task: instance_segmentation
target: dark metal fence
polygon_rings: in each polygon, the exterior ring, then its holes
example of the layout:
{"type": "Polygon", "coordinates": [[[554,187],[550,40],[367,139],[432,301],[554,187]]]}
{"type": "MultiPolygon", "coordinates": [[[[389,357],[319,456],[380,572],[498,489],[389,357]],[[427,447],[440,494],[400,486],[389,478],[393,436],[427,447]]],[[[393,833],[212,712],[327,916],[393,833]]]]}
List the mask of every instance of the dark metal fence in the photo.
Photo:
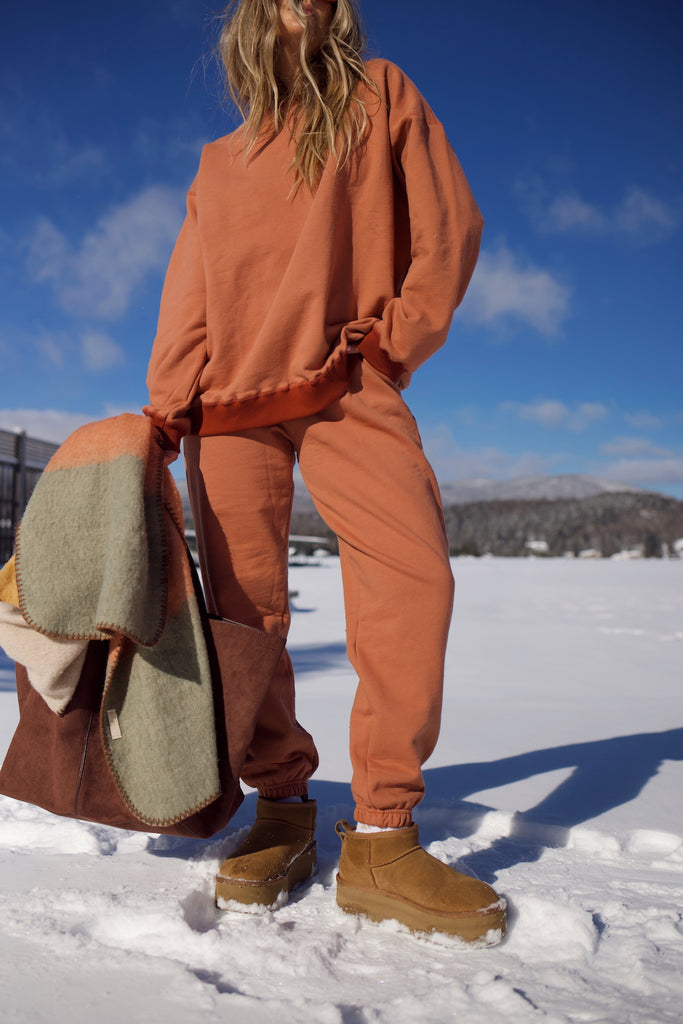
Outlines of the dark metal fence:
{"type": "Polygon", "coordinates": [[[27,437],[24,431],[9,432],[0,430],[0,567],[10,558],[14,549],[14,536],[16,527],[23,513],[29,498],[45,466],[59,446],[56,444],[27,437]]]}

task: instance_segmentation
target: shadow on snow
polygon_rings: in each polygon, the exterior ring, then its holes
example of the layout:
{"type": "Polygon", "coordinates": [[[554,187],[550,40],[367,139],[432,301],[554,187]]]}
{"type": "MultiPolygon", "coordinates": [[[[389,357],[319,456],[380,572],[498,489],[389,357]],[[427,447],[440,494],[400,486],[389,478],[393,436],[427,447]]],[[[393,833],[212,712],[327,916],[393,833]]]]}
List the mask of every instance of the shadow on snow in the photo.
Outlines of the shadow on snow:
{"type": "MultiPolygon", "coordinates": [[[[540,774],[572,767],[572,773],[535,806],[512,816],[510,831],[487,848],[464,857],[464,866],[485,881],[494,882],[498,872],[516,864],[538,860],[546,848],[566,846],[572,828],[635,798],[666,760],[683,760],[683,727],[657,733],[641,734],[539,750],[494,761],[444,767],[425,770],[427,794],[417,813],[421,839],[424,844],[454,836],[462,839],[475,833],[486,815],[496,808],[466,800],[470,794],[506,786],[540,774]]],[[[318,802],[321,869],[327,860],[331,871],[337,847],[333,827],[337,818],[350,818],[354,811],[347,783],[311,780],[310,793],[318,802]]],[[[150,853],[189,859],[207,842],[164,838],[150,841],[150,853]]],[[[250,794],[225,831],[209,841],[219,844],[253,820],[256,796],[250,794]]]]}
{"type": "Polygon", "coordinates": [[[288,647],[289,652],[297,679],[307,673],[328,671],[338,666],[348,666],[346,651],[346,646],[344,642],[338,642],[325,645],[313,645],[288,647]]]}
{"type": "MultiPolygon", "coordinates": [[[[445,832],[464,837],[473,833],[492,808],[465,801],[469,794],[504,786],[544,773],[571,767],[571,774],[533,807],[514,814],[508,835],[495,840],[491,846],[468,857],[466,865],[487,882],[492,880],[497,872],[520,862],[538,860],[545,848],[566,846],[572,828],[636,798],[665,760],[683,760],[683,727],[670,730],[560,746],[488,762],[457,765],[429,770],[425,773],[428,797],[423,806],[429,819],[429,810],[453,808],[453,817],[445,832]]],[[[681,822],[672,822],[673,832],[681,822]]],[[[441,827],[441,834],[430,838],[445,838],[441,827]]]]}

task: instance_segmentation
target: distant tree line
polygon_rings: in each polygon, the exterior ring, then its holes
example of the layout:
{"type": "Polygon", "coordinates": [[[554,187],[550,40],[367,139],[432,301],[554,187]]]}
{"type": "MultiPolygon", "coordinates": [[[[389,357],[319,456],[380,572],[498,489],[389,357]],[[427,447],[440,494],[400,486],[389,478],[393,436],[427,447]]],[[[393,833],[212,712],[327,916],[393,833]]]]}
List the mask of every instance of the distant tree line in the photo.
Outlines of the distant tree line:
{"type": "MultiPolygon", "coordinates": [[[[449,505],[444,511],[451,554],[480,556],[485,554],[514,557],[534,554],[552,556],[577,555],[591,550],[605,558],[627,550],[637,550],[645,557],[660,557],[664,554],[674,555],[676,542],[683,540],[683,501],[650,492],[616,492],[581,499],[539,500],[498,500],[449,505]]],[[[293,513],[292,532],[329,536],[336,551],[336,539],[315,511],[293,513]]]]}

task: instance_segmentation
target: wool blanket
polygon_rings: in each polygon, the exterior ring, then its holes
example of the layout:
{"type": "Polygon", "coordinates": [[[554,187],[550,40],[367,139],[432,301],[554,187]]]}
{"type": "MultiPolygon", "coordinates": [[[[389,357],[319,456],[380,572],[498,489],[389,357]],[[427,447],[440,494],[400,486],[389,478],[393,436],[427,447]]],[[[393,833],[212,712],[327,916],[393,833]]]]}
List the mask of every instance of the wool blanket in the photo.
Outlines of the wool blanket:
{"type": "MultiPolygon", "coordinates": [[[[56,451],[37,484],[18,529],[14,573],[5,572],[4,608],[13,610],[11,574],[14,578],[26,639],[23,648],[29,662],[38,637],[72,647],[76,658],[91,639],[109,640],[109,652],[101,714],[102,737],[109,767],[127,806],[142,822],[163,827],[189,816],[218,798],[219,791],[212,682],[201,617],[184,539],[181,501],[165,460],[158,431],[145,416],[126,414],[81,427],[56,451]]],[[[79,674],[62,674],[58,685],[68,689],[55,698],[62,709],[79,674]]],[[[24,665],[21,639],[15,641],[12,656],[24,665]]],[[[41,673],[28,674],[34,686],[41,673]]]]}

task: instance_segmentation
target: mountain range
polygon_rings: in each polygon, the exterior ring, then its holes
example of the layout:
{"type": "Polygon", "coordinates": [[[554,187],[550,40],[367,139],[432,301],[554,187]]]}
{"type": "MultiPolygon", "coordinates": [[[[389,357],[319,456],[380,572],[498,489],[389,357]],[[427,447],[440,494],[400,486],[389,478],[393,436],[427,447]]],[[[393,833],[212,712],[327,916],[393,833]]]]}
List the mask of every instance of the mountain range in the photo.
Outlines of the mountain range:
{"type": "MultiPolygon", "coordinates": [[[[683,555],[683,502],[669,496],[585,475],[523,477],[500,482],[483,478],[440,484],[451,555],[475,555],[522,556],[531,554],[553,556],[590,554],[607,557],[626,552],[654,557],[683,555]]],[[[290,534],[326,537],[331,550],[337,551],[337,539],[321,520],[306,489],[299,479],[296,485],[290,534]]],[[[189,521],[185,480],[179,483],[189,521]]]]}
{"type": "MultiPolygon", "coordinates": [[[[544,475],[520,477],[505,481],[498,481],[487,479],[472,479],[439,484],[444,506],[487,501],[518,500],[580,500],[606,493],[647,493],[628,485],[580,474],[553,475],[544,475]]],[[[298,480],[295,492],[294,511],[303,513],[313,511],[313,503],[304,486],[298,480]]]]}

